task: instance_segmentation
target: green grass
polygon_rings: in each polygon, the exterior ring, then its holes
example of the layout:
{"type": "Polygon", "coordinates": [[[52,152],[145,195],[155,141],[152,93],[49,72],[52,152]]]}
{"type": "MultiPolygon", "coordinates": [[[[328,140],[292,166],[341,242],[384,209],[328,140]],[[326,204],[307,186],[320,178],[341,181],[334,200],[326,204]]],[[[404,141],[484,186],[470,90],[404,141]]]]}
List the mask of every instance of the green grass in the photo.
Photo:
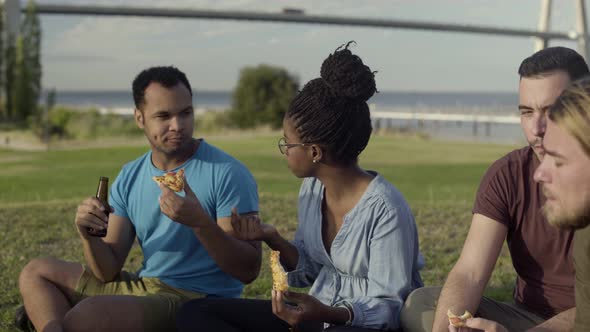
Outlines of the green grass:
{"type": "MultiPolygon", "coordinates": [[[[114,179],[123,164],[139,156],[147,150],[147,146],[141,147],[118,147],[42,152],[23,152],[0,150],[0,236],[3,240],[0,261],[0,331],[13,331],[12,320],[14,309],[20,302],[17,286],[18,275],[23,266],[33,257],[50,255],[69,260],[83,261],[80,243],[73,224],[76,206],[83,198],[94,194],[99,176],[104,175],[114,179]]],[[[421,249],[427,263],[421,274],[427,285],[441,285],[460,252],[470,223],[472,202],[480,179],[491,162],[511,150],[511,146],[436,141],[400,136],[374,136],[361,159],[362,166],[379,172],[398,187],[410,203],[418,225],[421,249]]],[[[262,216],[265,221],[276,225],[285,237],[292,238],[296,225],[296,204],[300,181],[289,172],[284,158],[277,150],[275,136],[260,135],[211,138],[207,140],[245,163],[253,173],[259,185],[262,216]]],[[[515,276],[505,247],[491,280],[487,294],[499,299],[509,299],[515,276]]],[[[261,275],[255,282],[246,287],[244,297],[268,298],[271,284],[267,264],[263,264],[261,275]]],[[[134,248],[126,264],[126,269],[136,270],[141,263],[141,253],[138,248],[134,248]]],[[[265,263],[268,253],[265,247],[265,263]]]]}

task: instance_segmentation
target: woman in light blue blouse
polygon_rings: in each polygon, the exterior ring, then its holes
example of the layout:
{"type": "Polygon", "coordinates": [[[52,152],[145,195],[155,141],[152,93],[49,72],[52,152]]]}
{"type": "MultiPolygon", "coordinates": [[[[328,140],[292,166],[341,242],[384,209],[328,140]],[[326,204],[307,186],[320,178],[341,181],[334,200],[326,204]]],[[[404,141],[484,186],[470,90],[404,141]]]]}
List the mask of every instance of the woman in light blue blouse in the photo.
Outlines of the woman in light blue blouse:
{"type": "Polygon", "coordinates": [[[249,241],[262,240],[272,249],[280,251],[281,262],[288,274],[289,285],[295,287],[311,287],[309,294],[273,291],[272,301],[240,299],[202,299],[189,301],[180,312],[177,324],[180,331],[289,331],[292,326],[298,331],[351,331],[394,330],[399,328],[399,315],[405,299],[413,289],[423,286],[419,271],[423,264],[419,251],[417,230],[412,213],[401,193],[378,173],[359,168],[358,156],[367,146],[372,129],[369,109],[366,102],[376,91],[374,74],[362,61],[348,49],[349,44],[338,49],[322,63],[321,77],[308,82],[292,102],[283,122],[284,137],[279,140],[278,146],[294,176],[304,179],[299,193],[298,210],[298,226],[294,241],[290,242],[283,238],[272,225],[264,224],[259,220],[235,219],[233,225],[237,236],[249,241]]]}

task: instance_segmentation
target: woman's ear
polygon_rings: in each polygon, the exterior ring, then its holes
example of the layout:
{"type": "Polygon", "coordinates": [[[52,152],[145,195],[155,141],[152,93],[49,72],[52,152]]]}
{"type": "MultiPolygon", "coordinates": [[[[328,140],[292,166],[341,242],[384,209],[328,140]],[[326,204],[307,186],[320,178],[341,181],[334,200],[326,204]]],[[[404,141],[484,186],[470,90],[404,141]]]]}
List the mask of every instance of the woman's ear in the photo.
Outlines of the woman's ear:
{"type": "Polygon", "coordinates": [[[317,145],[315,144],[311,145],[312,162],[314,163],[318,163],[322,161],[322,158],[324,158],[323,150],[317,145]]]}

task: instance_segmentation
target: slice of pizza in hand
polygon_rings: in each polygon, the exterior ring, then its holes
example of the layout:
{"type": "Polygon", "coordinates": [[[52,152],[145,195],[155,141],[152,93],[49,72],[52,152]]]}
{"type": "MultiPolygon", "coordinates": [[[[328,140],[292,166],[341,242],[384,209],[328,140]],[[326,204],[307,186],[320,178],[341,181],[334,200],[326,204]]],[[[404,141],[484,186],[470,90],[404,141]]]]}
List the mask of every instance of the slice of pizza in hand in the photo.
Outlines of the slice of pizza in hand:
{"type": "Polygon", "coordinates": [[[273,284],[273,290],[283,292],[288,290],[287,274],[284,270],[279,260],[280,252],[278,251],[271,251],[270,258],[270,264],[272,276],[273,284]]]}
{"type": "Polygon", "coordinates": [[[181,169],[177,172],[169,172],[162,176],[157,176],[151,177],[155,182],[159,184],[161,183],[172,190],[176,192],[181,192],[184,188],[184,182],[183,177],[184,173],[184,169],[181,169]]]}
{"type": "Polygon", "coordinates": [[[455,327],[461,327],[465,326],[465,321],[468,319],[473,318],[472,314],[468,311],[466,311],[460,316],[455,315],[450,309],[448,309],[447,314],[449,321],[450,325],[454,326],[455,327]]]}

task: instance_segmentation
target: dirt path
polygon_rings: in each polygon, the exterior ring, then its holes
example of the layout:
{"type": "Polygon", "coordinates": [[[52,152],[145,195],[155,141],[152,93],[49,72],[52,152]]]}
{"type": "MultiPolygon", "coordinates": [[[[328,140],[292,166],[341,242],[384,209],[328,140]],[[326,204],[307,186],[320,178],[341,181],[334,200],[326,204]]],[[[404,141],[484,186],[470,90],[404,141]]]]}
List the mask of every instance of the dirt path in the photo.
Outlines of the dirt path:
{"type": "Polygon", "coordinates": [[[128,137],[111,137],[92,140],[53,140],[48,144],[43,142],[39,139],[28,132],[14,131],[10,132],[0,132],[0,149],[4,149],[20,151],[38,151],[59,150],[78,149],[100,147],[123,146],[121,145],[132,146],[142,146],[147,144],[144,136],[128,137]]]}
{"type": "MultiPolygon", "coordinates": [[[[0,149],[4,149],[20,151],[39,151],[62,150],[124,146],[149,146],[145,136],[141,135],[129,137],[107,137],[90,140],[52,140],[48,145],[29,132],[23,131],[16,131],[4,132],[0,131],[0,149]]],[[[234,138],[237,136],[247,137],[256,136],[263,136],[267,135],[276,136],[280,134],[278,131],[273,131],[263,127],[262,129],[241,131],[237,130],[230,130],[212,134],[204,133],[201,135],[195,131],[195,137],[204,137],[207,139],[213,139],[234,138]]]]}
{"type": "Polygon", "coordinates": [[[47,146],[39,141],[35,138],[30,135],[20,132],[0,132],[0,148],[5,149],[27,151],[42,151],[47,149],[47,146]]]}

